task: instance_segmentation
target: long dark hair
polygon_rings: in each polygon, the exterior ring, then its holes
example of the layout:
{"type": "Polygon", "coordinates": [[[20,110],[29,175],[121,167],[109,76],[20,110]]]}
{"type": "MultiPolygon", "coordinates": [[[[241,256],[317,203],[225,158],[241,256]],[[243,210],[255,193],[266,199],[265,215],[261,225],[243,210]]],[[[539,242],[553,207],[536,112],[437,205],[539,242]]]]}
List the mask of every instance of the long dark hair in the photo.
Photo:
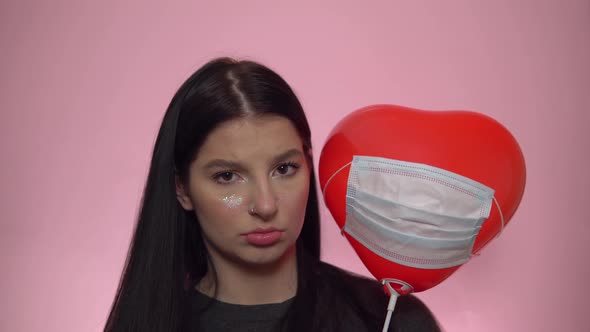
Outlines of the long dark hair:
{"type": "MultiPolygon", "coordinates": [[[[209,257],[202,238],[199,223],[193,211],[184,211],[176,197],[176,181],[187,184],[189,167],[209,133],[222,123],[237,118],[270,113],[288,118],[296,129],[302,141],[310,167],[310,190],[303,227],[296,244],[298,281],[296,295],[282,324],[284,331],[338,331],[347,314],[353,314],[361,318],[368,330],[377,330],[383,322],[387,298],[374,280],[359,278],[320,261],[320,218],[311,150],[311,132],[301,104],[288,84],[277,74],[263,65],[250,61],[238,61],[228,58],[219,58],[207,63],[188,78],[175,94],[164,116],[156,141],[138,218],[125,266],[113,305],[104,331],[180,331],[188,315],[199,314],[187,312],[187,300],[193,286],[207,273],[209,257]]],[[[434,319],[415,297],[397,300],[401,311],[417,312],[420,321],[434,319]]],[[[394,314],[392,325],[401,327],[407,325],[399,314],[394,314]]],[[[432,331],[411,328],[398,331],[432,331]]]]}
{"type": "MultiPolygon", "coordinates": [[[[209,133],[220,124],[231,119],[257,114],[273,113],[288,118],[298,131],[308,156],[309,165],[313,165],[311,153],[311,132],[301,105],[291,88],[279,75],[263,65],[250,61],[237,61],[227,58],[220,58],[207,63],[186,80],[174,96],[165,114],[156,142],[135,230],[118,290],[104,331],[175,331],[180,329],[188,285],[193,284],[206,274],[208,257],[195,214],[182,209],[176,198],[175,183],[177,177],[182,182],[188,181],[188,170],[200,147],[209,133]]],[[[314,261],[319,260],[320,250],[319,214],[315,176],[311,167],[309,196],[303,228],[296,245],[298,256],[308,256],[314,261]]]]}

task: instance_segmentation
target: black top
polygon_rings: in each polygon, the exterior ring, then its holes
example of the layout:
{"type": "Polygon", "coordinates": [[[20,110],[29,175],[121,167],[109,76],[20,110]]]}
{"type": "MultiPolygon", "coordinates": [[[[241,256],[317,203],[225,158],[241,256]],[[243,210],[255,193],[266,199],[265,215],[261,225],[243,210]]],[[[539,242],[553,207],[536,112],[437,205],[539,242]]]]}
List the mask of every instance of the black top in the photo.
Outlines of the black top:
{"type": "MultiPolygon", "coordinates": [[[[381,286],[377,281],[354,275],[326,263],[318,263],[307,276],[314,282],[308,282],[304,292],[313,299],[304,314],[297,316],[296,326],[306,326],[305,330],[349,332],[371,331],[380,332],[384,323],[388,299],[381,286]]],[[[279,303],[256,305],[240,305],[227,303],[213,299],[193,289],[188,295],[188,311],[183,330],[205,332],[221,331],[234,332],[263,332],[280,331],[281,324],[289,313],[289,309],[294,307],[295,298],[279,303]]],[[[425,305],[416,296],[408,295],[399,298],[391,321],[389,331],[406,331],[427,332],[440,331],[433,316],[425,305]]]]}
{"type": "Polygon", "coordinates": [[[211,332],[216,331],[239,332],[265,332],[276,331],[281,319],[286,313],[293,299],[280,303],[253,305],[245,305],[231,304],[213,299],[197,291],[193,291],[190,295],[191,311],[194,315],[191,324],[195,331],[211,332]]]}

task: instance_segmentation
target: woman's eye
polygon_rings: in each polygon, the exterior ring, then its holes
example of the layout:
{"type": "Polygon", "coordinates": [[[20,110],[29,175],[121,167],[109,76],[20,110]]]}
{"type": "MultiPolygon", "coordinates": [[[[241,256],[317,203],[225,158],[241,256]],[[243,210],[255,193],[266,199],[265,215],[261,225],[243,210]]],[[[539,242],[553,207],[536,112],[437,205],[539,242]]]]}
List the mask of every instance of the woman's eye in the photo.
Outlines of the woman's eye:
{"type": "Polygon", "coordinates": [[[295,173],[299,167],[299,165],[294,163],[286,163],[279,166],[275,169],[275,172],[280,176],[287,176],[291,175],[295,173]]]}
{"type": "Polygon", "coordinates": [[[227,184],[232,182],[236,180],[236,176],[235,173],[231,172],[221,172],[223,173],[219,173],[214,176],[215,181],[221,184],[227,184]]]}

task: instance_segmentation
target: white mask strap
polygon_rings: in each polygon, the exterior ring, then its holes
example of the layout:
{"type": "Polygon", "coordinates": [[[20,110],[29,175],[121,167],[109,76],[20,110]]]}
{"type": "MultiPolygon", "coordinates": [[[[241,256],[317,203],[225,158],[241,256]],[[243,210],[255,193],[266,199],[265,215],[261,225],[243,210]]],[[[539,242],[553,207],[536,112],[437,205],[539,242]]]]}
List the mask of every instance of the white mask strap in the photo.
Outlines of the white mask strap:
{"type": "MultiPolygon", "coordinates": [[[[505,226],[505,222],[503,214],[499,204],[494,195],[492,198],[498,210],[500,216],[501,222],[501,227],[500,231],[496,236],[496,238],[500,236],[503,231],[505,226]]],[[[471,254],[471,257],[476,257],[480,256],[480,253],[476,253],[478,254],[471,254]]],[[[484,248],[482,247],[479,251],[480,251],[484,248]]]]}
{"type": "Polygon", "coordinates": [[[505,226],[505,222],[502,211],[498,202],[495,197],[492,197],[498,209],[500,215],[501,221],[501,229],[497,236],[498,238],[502,232],[505,226]]]}
{"type": "Polygon", "coordinates": [[[328,186],[332,179],[341,171],[352,163],[352,162],[353,161],[349,162],[340,168],[334,173],[332,174],[326,183],[322,192],[322,195],[324,198],[325,201],[325,194],[328,186]]]}
{"type": "MultiPolygon", "coordinates": [[[[348,166],[351,165],[352,161],[346,164],[333,173],[327,181],[322,192],[322,196],[324,199],[324,204],[326,198],[325,194],[329,184],[334,177],[341,171],[348,166]]],[[[341,233],[341,236],[344,236],[344,226],[340,229],[341,233]]]]}

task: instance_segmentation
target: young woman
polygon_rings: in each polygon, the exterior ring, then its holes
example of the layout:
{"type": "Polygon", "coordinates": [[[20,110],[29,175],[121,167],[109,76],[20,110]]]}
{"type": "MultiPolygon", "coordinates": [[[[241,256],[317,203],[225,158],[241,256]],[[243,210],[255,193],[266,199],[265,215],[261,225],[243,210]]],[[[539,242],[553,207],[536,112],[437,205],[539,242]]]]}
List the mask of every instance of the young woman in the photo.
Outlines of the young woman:
{"type": "MultiPolygon", "coordinates": [[[[287,83],[273,71],[259,63],[221,58],[207,63],[184,83],[173,98],[164,117],[156,142],[138,220],[125,267],[105,331],[382,331],[388,298],[377,281],[356,276],[320,261],[320,224],[309,125],[299,101],[287,83]]],[[[399,299],[390,325],[390,331],[440,331],[430,311],[416,297],[406,296],[399,299]]]]}

